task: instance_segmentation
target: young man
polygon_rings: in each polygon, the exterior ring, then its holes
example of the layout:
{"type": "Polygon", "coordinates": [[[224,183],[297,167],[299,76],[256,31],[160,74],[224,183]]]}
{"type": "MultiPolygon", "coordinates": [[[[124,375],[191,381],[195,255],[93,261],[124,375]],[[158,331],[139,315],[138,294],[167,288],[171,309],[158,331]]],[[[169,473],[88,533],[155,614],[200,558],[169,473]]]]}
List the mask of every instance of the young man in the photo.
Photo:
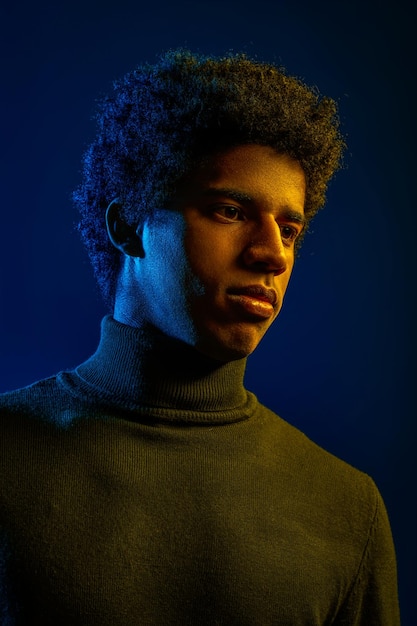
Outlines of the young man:
{"type": "Polygon", "coordinates": [[[323,205],[327,183],[339,165],[343,147],[334,104],[277,68],[238,56],[206,58],[182,50],[168,53],[155,66],[144,66],[126,76],[102,104],[97,137],[86,155],[83,183],[74,196],[81,212],[80,228],[103,293],[114,314],[104,319],[98,351],[80,367],[3,396],[0,411],[1,449],[0,527],[2,534],[2,623],[81,626],[194,625],[255,626],[336,624],[394,626],[399,624],[394,551],[387,517],[380,494],[370,478],[327,453],[257,401],[242,385],[246,360],[279,313],[301,239],[311,217],[323,205]]]}

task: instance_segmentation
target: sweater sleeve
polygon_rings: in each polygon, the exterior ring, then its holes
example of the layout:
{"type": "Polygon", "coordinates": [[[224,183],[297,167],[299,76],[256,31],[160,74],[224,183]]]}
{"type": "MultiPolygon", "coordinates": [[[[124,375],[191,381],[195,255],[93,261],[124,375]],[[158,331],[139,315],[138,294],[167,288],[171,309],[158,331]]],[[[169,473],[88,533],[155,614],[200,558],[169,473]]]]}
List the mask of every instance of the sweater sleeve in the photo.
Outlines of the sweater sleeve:
{"type": "Polygon", "coordinates": [[[0,530],[0,626],[13,626],[14,622],[10,615],[9,609],[9,605],[7,589],[6,572],[6,545],[1,533],[1,528],[0,530]]]}
{"type": "Polygon", "coordinates": [[[397,581],[396,560],[394,546],[388,517],[384,503],[378,490],[374,485],[376,497],[375,506],[375,512],[370,529],[368,539],[356,577],[349,594],[336,622],[337,626],[400,626],[397,581]]]}

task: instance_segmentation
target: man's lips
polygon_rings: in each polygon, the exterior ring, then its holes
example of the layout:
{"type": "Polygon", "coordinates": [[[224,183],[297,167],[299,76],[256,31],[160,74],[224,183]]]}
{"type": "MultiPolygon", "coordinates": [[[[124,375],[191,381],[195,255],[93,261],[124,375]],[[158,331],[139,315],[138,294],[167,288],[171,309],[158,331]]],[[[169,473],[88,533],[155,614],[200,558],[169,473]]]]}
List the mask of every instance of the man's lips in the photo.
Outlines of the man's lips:
{"type": "Polygon", "coordinates": [[[274,289],[267,288],[261,285],[249,285],[251,286],[239,287],[233,287],[228,289],[226,293],[233,295],[247,296],[253,298],[257,300],[264,301],[270,304],[275,307],[277,300],[277,294],[274,289]]]}
{"type": "Polygon", "coordinates": [[[266,319],[271,318],[274,314],[276,305],[278,300],[276,292],[272,289],[267,288],[261,285],[251,285],[243,287],[234,287],[227,290],[227,293],[234,307],[246,316],[266,319]]]}

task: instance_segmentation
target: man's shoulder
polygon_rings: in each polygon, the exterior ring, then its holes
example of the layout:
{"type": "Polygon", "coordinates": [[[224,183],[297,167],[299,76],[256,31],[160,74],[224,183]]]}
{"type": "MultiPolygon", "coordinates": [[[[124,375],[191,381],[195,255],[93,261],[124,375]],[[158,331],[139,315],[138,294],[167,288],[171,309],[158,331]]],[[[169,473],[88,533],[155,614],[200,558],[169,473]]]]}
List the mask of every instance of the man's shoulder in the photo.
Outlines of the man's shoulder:
{"type": "Polygon", "coordinates": [[[327,497],[354,499],[359,503],[365,500],[375,502],[375,498],[378,498],[378,490],[373,480],[369,475],[320,445],[299,429],[270,410],[264,407],[265,413],[268,417],[270,422],[275,423],[274,427],[266,432],[276,457],[280,459],[280,464],[287,468],[289,473],[293,472],[298,484],[293,486],[296,490],[297,485],[309,485],[310,493],[315,494],[321,493],[327,497]]]}
{"type": "Polygon", "coordinates": [[[63,422],[68,419],[69,412],[72,412],[72,406],[75,400],[70,397],[67,390],[60,382],[61,375],[59,374],[35,382],[27,386],[18,389],[5,392],[0,394],[0,429],[7,427],[7,424],[11,422],[15,424],[20,420],[38,422],[36,421],[49,422],[63,422]]]}
{"type": "Polygon", "coordinates": [[[57,376],[51,376],[51,377],[37,381],[27,386],[12,390],[7,391],[0,393],[0,413],[13,412],[21,410],[36,411],[36,406],[43,406],[51,400],[59,390],[57,383],[57,376]]]}

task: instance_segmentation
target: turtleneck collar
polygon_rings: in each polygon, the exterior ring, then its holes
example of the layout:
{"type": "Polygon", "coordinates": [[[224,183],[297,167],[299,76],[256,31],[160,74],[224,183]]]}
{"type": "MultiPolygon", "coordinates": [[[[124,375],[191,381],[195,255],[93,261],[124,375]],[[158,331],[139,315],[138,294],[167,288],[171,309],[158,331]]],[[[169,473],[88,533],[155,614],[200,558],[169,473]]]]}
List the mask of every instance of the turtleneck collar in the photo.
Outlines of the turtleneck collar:
{"type": "Polygon", "coordinates": [[[165,419],[198,422],[224,422],[244,419],[251,414],[257,399],[245,389],[243,383],[246,359],[222,363],[209,358],[181,341],[167,337],[155,328],[136,328],[121,324],[108,315],[102,320],[101,339],[96,353],[72,373],[72,385],[90,397],[118,408],[165,419]]]}

